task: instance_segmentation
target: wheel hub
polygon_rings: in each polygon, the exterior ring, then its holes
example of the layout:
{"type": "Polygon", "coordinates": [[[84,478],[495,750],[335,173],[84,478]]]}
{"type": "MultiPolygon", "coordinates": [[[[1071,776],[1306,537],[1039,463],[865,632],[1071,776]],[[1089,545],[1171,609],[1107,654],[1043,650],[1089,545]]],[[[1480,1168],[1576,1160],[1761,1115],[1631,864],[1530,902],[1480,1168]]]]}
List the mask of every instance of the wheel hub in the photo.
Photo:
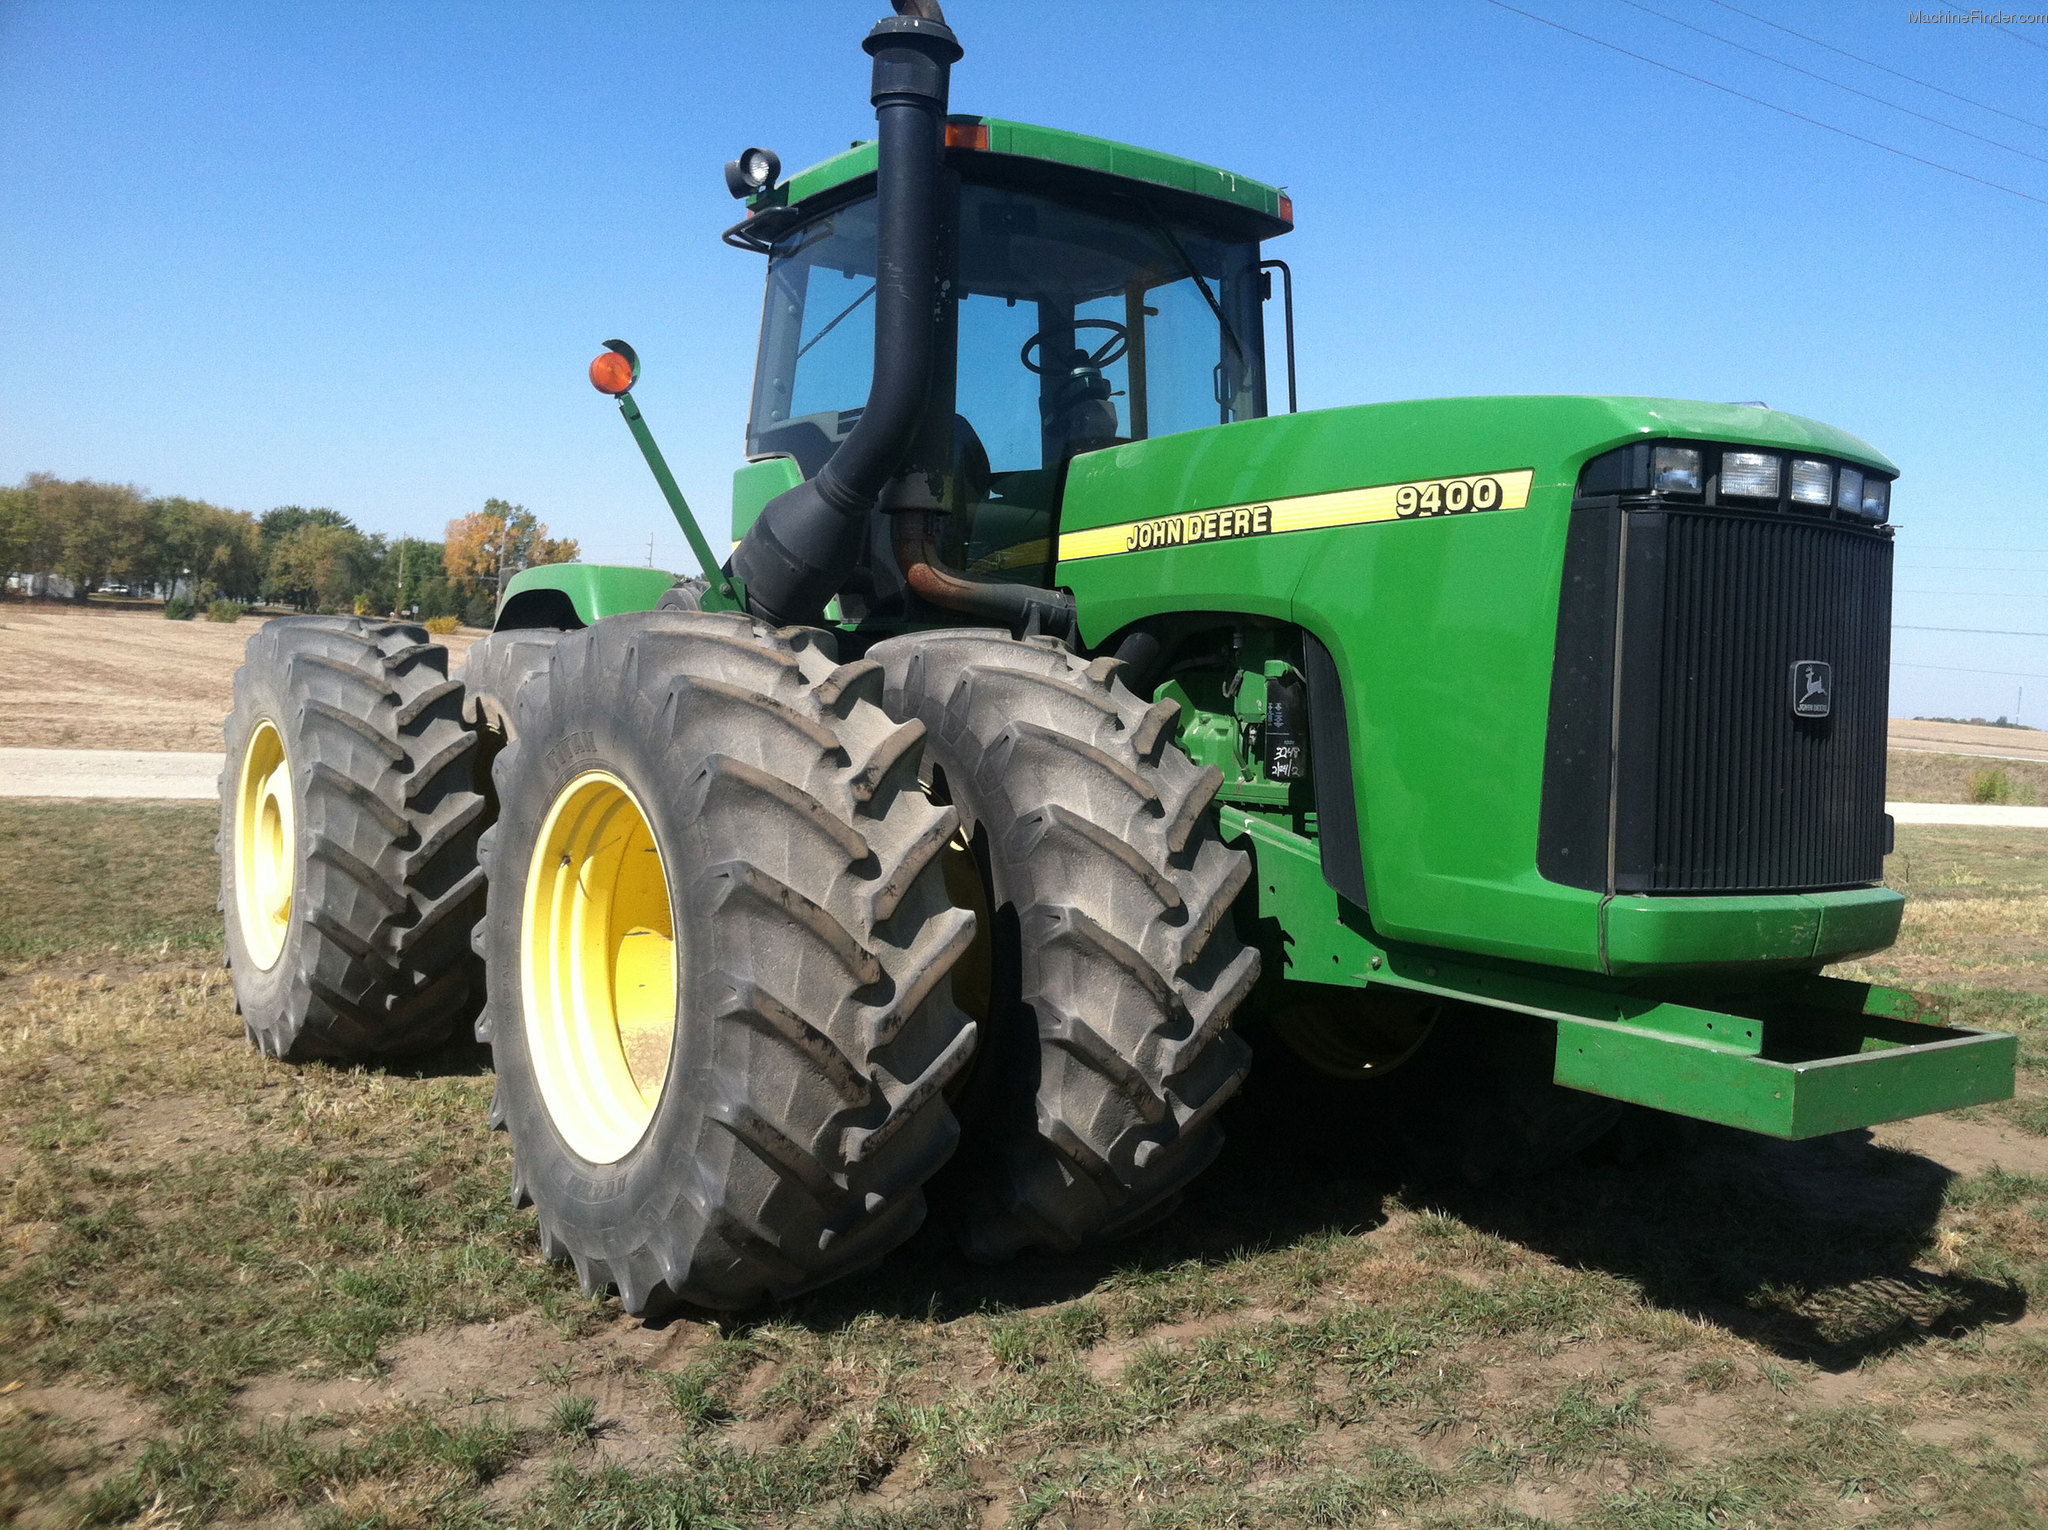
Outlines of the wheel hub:
{"type": "Polygon", "coordinates": [[[557,794],[538,838],[527,882],[520,941],[525,1034],[544,1103],[564,1141],[589,1163],[612,1163],[624,1157],[646,1133],[663,1093],[674,1043],[678,982],[674,928],[665,867],[646,814],[632,790],[610,772],[594,771],[576,776],[557,794]]]}
{"type": "Polygon", "coordinates": [[[236,914],[248,955],[262,971],[273,968],[281,955],[290,921],[296,877],[295,814],[290,767],[280,732],[266,719],[257,725],[246,749],[239,774],[236,800],[234,857],[236,914]]]}

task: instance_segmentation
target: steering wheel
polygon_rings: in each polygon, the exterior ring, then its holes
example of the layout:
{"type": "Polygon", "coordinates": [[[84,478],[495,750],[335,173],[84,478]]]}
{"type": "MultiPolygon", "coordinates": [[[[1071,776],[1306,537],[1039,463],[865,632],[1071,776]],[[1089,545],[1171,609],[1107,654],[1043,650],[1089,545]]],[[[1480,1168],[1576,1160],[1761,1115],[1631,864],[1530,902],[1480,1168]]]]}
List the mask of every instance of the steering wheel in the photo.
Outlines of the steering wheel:
{"type": "MultiPolygon", "coordinates": [[[[1113,320],[1094,318],[1074,320],[1071,328],[1076,331],[1087,329],[1107,331],[1111,337],[1093,352],[1082,350],[1080,364],[1097,370],[1123,357],[1129,349],[1129,332],[1126,326],[1113,320]]],[[[1025,342],[1020,352],[1020,361],[1027,370],[1035,374],[1044,373],[1043,354],[1046,331],[1039,331],[1031,335],[1025,342]],[[1041,362],[1035,365],[1031,358],[1034,350],[1041,351],[1041,362]]]]}

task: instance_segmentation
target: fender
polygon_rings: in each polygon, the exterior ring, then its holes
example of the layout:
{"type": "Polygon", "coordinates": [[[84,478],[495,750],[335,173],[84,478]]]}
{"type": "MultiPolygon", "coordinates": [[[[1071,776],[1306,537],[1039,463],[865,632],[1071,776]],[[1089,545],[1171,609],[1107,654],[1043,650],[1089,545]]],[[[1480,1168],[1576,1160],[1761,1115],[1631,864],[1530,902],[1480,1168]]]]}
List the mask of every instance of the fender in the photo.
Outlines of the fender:
{"type": "Polygon", "coordinates": [[[519,572],[508,582],[494,621],[493,631],[527,628],[581,628],[610,615],[656,609],[663,594],[675,585],[678,577],[664,570],[644,567],[572,563],[530,567],[519,572]]]}

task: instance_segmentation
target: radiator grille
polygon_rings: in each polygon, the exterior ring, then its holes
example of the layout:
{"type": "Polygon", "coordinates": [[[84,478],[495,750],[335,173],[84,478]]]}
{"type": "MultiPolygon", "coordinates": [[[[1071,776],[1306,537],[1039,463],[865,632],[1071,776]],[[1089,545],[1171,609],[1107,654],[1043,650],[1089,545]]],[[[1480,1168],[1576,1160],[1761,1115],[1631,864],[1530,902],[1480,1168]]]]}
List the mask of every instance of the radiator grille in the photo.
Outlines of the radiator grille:
{"type": "Polygon", "coordinates": [[[1623,675],[1615,880],[1617,891],[1719,892],[1809,890],[1871,883],[1882,879],[1892,545],[1889,539],[1847,526],[1777,514],[1718,513],[1704,510],[1632,515],[1624,555],[1623,675]],[[1792,713],[1793,665],[1821,660],[1832,668],[1831,716],[1807,720],[1792,713]]]}

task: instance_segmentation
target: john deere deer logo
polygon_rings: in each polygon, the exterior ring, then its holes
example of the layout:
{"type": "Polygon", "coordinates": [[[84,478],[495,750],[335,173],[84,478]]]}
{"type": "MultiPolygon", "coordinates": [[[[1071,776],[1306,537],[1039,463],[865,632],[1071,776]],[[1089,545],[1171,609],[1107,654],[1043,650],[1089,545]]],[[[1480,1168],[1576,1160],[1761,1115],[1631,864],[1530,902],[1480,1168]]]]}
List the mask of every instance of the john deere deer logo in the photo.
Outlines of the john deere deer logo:
{"type": "Polygon", "coordinates": [[[1831,696],[1832,682],[1831,665],[1826,661],[1800,660],[1791,666],[1792,690],[1792,709],[1795,716],[1801,718],[1827,718],[1831,713],[1831,696]]]}

